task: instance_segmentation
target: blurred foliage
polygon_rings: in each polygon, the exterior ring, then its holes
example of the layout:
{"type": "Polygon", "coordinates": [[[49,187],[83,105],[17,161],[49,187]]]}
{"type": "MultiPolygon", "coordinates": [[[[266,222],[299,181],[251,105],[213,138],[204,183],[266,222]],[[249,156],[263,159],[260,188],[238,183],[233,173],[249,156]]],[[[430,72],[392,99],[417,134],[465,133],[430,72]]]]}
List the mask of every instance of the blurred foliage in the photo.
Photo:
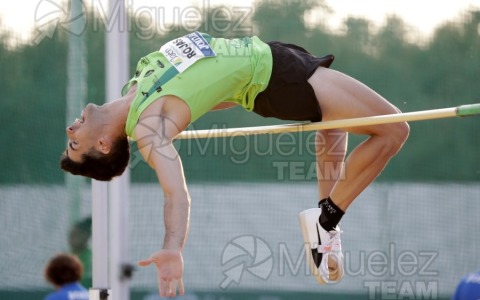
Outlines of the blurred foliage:
{"type": "MultiPolygon", "coordinates": [[[[368,19],[350,18],[345,20],[343,32],[334,32],[320,22],[312,24],[306,22],[306,15],[313,12],[327,14],[332,12],[322,1],[264,0],[256,2],[253,12],[246,18],[246,12],[233,13],[230,7],[211,7],[202,11],[204,18],[193,30],[208,32],[214,36],[234,37],[256,34],[264,40],[279,40],[300,45],[317,55],[334,54],[337,58],[332,67],[353,76],[374,89],[403,111],[412,111],[456,106],[480,101],[480,11],[469,11],[437,28],[429,40],[412,40],[413,30],[397,16],[390,16],[382,27],[376,29],[368,19]]],[[[0,87],[2,94],[0,117],[3,123],[0,133],[2,142],[0,183],[57,183],[63,181],[64,175],[58,166],[58,159],[65,146],[65,116],[67,33],[57,29],[52,39],[46,38],[37,45],[33,43],[10,47],[8,33],[0,33],[0,67],[3,71],[0,87]]],[[[478,181],[480,177],[480,143],[479,134],[480,118],[429,121],[411,123],[411,135],[404,148],[385,170],[380,180],[425,181],[437,180],[454,181],[478,181]]],[[[188,180],[279,180],[278,168],[273,167],[275,162],[305,162],[307,168],[315,159],[298,145],[292,154],[280,155],[275,149],[280,137],[260,136],[248,138],[184,141],[175,143],[181,153],[188,180]]],[[[105,28],[98,16],[90,11],[87,16],[87,28],[83,35],[88,50],[88,102],[103,103],[105,99],[105,70],[104,51],[105,28]]],[[[170,26],[167,31],[146,34],[145,28],[149,21],[131,17],[130,40],[130,70],[133,70],[139,58],[158,49],[162,43],[187,32],[185,25],[170,26]]],[[[194,124],[191,128],[236,127],[283,123],[278,120],[264,119],[238,108],[232,110],[209,113],[194,124]]],[[[145,164],[134,161],[131,175],[135,181],[155,180],[155,175],[145,164]]],[[[308,142],[309,134],[292,135],[299,145],[308,142]]],[[[361,141],[363,137],[350,136],[352,146],[361,141]]]]}

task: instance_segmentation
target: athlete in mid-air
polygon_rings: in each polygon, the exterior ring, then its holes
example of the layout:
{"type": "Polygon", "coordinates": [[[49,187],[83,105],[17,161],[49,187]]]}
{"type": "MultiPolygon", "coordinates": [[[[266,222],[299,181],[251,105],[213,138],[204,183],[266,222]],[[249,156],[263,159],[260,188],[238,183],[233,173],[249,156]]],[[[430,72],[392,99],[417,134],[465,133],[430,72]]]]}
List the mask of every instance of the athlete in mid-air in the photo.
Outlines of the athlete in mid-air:
{"type": "MultiPolygon", "coordinates": [[[[189,225],[190,199],[183,172],[181,160],[171,141],[190,124],[209,111],[239,105],[262,116],[288,120],[315,122],[399,113],[398,109],[374,91],[358,81],[342,73],[329,68],[334,59],[332,55],[315,57],[299,46],[277,42],[265,43],[257,37],[230,39],[216,38],[204,33],[194,32],[165,43],[160,49],[140,59],[133,77],[124,87],[121,98],[100,106],[90,104],[86,106],[80,118],[67,128],[68,144],[61,160],[61,167],[68,172],[107,181],[123,173],[129,161],[129,145],[127,137],[135,141],[144,159],[155,171],[165,196],[164,203],[165,234],[163,248],[139,264],[143,266],[155,263],[158,273],[160,294],[166,297],[184,293],[182,252],[184,248],[189,225]]],[[[318,283],[331,283],[340,281],[343,276],[343,260],[338,223],[351,203],[381,172],[389,161],[400,149],[408,136],[409,128],[406,122],[353,128],[324,130],[317,132],[317,166],[321,171],[327,165],[344,164],[337,178],[319,179],[319,206],[300,213],[300,221],[304,239],[309,248],[308,262],[318,283]],[[367,135],[366,140],[355,148],[346,158],[347,132],[367,135]],[[324,151],[335,147],[335,151],[324,151]]]]}

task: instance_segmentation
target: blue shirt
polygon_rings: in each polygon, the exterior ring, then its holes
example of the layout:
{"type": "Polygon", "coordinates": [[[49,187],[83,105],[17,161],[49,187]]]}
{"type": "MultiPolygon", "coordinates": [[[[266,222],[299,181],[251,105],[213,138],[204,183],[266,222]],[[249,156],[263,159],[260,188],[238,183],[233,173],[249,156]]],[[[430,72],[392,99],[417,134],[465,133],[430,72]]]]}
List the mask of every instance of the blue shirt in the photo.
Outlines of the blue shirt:
{"type": "Polygon", "coordinates": [[[452,300],[475,300],[480,299],[480,272],[468,275],[462,279],[457,288],[452,300]]]}
{"type": "Polygon", "coordinates": [[[43,300],[88,300],[89,298],[89,294],[87,290],[82,285],[77,282],[63,285],[61,288],[54,292],[46,296],[47,297],[43,300]]]}

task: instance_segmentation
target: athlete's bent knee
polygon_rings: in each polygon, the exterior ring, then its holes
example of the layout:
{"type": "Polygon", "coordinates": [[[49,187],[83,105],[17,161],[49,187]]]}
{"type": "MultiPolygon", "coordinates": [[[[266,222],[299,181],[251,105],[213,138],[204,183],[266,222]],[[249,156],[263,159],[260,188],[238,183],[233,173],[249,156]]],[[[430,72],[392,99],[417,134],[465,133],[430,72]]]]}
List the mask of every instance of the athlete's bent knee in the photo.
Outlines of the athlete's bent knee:
{"type": "Polygon", "coordinates": [[[386,149],[390,156],[394,156],[400,150],[407,139],[409,135],[410,129],[408,123],[404,122],[399,123],[395,123],[390,125],[389,131],[387,137],[388,140],[386,149]]]}

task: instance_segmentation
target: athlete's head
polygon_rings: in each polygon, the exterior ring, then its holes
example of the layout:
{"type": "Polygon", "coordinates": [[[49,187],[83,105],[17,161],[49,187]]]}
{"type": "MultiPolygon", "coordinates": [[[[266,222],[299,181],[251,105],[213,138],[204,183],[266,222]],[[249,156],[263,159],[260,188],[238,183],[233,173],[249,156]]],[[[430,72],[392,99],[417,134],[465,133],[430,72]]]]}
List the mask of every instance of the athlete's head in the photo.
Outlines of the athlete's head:
{"type": "Polygon", "coordinates": [[[83,266],[79,259],[76,256],[62,253],[55,256],[49,261],[45,269],[45,279],[52,284],[57,287],[70,283],[76,282],[80,280],[82,276],[83,272],[83,266]]]}
{"type": "Polygon", "coordinates": [[[62,155],[60,164],[62,169],[76,175],[80,175],[89,177],[103,181],[109,181],[114,177],[122,174],[129,162],[129,144],[125,132],[112,125],[104,111],[106,107],[92,104],[88,104],[83,111],[80,119],[76,119],[71,125],[66,128],[66,132],[68,139],[67,148],[62,155]]]}

